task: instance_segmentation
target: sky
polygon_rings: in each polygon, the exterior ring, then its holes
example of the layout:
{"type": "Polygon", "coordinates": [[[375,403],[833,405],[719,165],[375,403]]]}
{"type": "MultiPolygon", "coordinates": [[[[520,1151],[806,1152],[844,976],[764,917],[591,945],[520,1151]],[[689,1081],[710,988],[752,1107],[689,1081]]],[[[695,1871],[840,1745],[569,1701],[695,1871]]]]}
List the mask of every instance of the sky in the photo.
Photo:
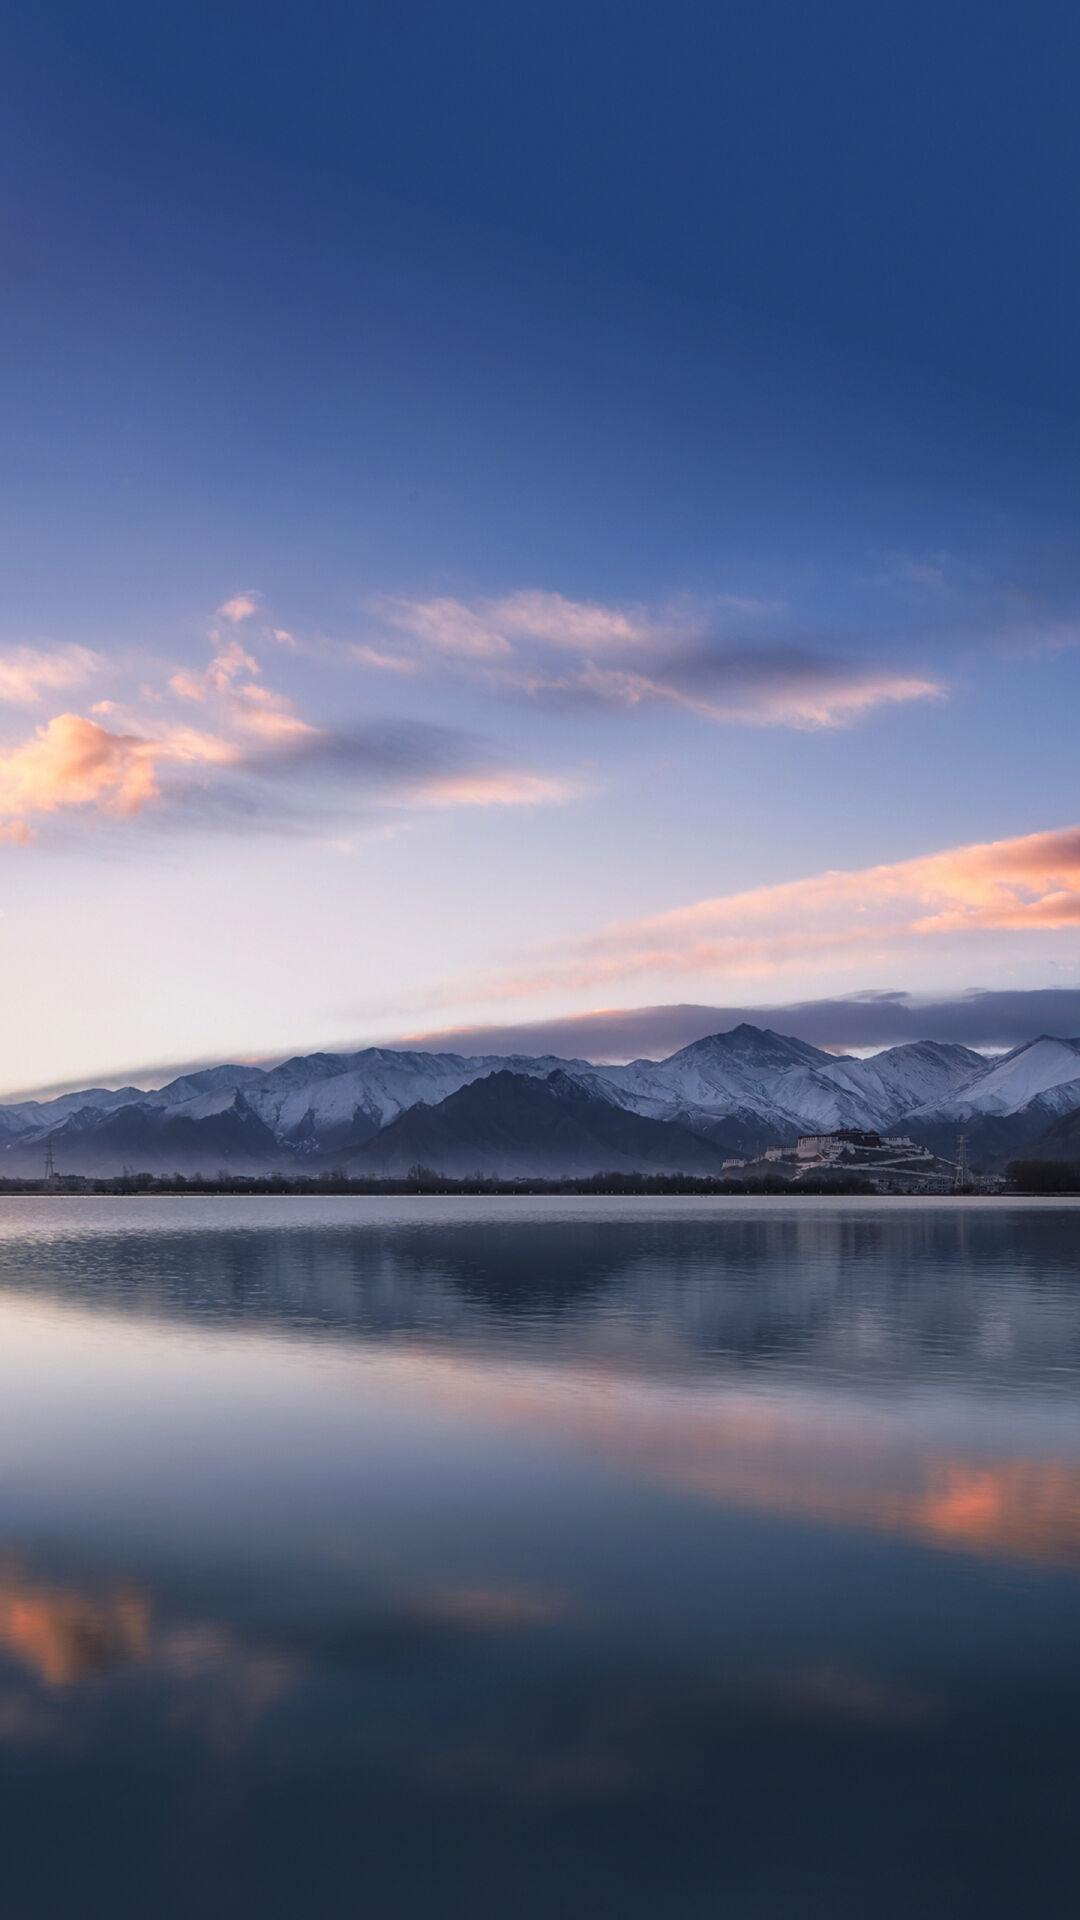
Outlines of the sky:
{"type": "MultiPolygon", "coordinates": [[[[970,1005],[1068,1009],[1080,981],[1080,657],[1077,12],[1062,5],[665,4],[500,0],[427,3],[57,0],[0,12],[0,133],[7,190],[0,218],[0,977],[7,1014],[0,1091],[123,1076],[165,1061],[248,1058],[476,1030],[507,1034],[640,1009],[936,1006],[939,1037],[971,1035],[970,1005]]],[[[897,1022],[857,1017],[813,1028],[830,1044],[886,1044],[897,1022]]]]}

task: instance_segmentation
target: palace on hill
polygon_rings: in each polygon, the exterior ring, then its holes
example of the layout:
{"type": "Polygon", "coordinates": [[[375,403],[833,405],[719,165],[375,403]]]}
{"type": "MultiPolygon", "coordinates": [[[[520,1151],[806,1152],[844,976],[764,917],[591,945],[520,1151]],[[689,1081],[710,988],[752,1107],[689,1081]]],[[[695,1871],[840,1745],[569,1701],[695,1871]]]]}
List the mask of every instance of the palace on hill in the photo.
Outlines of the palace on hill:
{"type": "MultiPolygon", "coordinates": [[[[958,1167],[905,1136],[882,1135],[876,1131],[844,1128],[821,1134],[802,1134],[793,1145],[768,1147],[759,1161],[736,1158],[723,1161],[724,1171],[758,1166],[793,1180],[826,1175],[866,1177],[882,1193],[949,1192],[958,1184],[958,1167]]],[[[990,1186],[985,1179],[964,1175],[964,1186],[990,1186]]]]}

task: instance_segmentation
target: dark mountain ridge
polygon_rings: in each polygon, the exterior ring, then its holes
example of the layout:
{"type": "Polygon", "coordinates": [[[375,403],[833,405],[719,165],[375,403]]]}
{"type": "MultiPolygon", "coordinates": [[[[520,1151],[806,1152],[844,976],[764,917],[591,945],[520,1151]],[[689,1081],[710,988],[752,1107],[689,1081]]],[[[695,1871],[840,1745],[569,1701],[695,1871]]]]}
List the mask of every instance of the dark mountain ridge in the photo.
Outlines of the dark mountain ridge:
{"type": "Polygon", "coordinates": [[[347,1169],[356,1174],[402,1175],[418,1164],[452,1177],[465,1178],[476,1172],[501,1178],[582,1175],[608,1171],[644,1171],[718,1174],[723,1157],[720,1149],[675,1123],[655,1120],[629,1112],[590,1092],[564,1072],[555,1071],[542,1080],[502,1071],[467,1085],[432,1109],[419,1102],[352,1156],[347,1169]]]}

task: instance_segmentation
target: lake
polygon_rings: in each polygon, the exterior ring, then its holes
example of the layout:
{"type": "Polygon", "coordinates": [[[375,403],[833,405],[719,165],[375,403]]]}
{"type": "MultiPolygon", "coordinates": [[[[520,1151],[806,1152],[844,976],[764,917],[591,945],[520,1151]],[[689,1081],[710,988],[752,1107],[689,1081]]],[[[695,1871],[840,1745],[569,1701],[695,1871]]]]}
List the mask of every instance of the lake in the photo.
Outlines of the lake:
{"type": "Polygon", "coordinates": [[[0,1915],[9,1920],[419,1920],[422,1916],[693,1920],[946,1920],[1020,1914],[1074,1920],[1080,1807],[1080,1204],[1060,1201],[83,1199],[0,1200],[0,1915]]]}

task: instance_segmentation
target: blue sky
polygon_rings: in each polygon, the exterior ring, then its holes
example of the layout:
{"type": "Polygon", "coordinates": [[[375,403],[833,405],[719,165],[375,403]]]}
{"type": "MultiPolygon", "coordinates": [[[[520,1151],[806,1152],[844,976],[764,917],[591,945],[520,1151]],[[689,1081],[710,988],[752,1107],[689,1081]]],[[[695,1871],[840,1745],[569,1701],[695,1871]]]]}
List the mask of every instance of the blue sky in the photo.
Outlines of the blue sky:
{"type": "Polygon", "coordinates": [[[942,995],[1080,984],[1077,467],[1076,14],[1063,6],[645,5],[135,5],[97,1],[9,11],[3,23],[2,562],[0,621],[0,961],[11,1017],[6,1084],[106,1075],[153,1060],[238,1055],[679,1000],[748,1007],[876,988],[942,995]]]}

